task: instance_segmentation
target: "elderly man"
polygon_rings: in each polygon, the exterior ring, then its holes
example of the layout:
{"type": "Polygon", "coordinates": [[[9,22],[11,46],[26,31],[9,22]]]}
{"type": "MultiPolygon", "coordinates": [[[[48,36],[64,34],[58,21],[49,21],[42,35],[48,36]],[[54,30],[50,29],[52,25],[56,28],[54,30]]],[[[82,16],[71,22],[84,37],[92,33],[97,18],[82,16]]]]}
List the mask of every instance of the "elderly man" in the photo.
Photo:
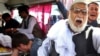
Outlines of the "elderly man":
{"type": "MultiPolygon", "coordinates": [[[[57,54],[57,56],[99,56],[100,50],[100,32],[99,34],[100,29],[99,28],[95,28],[91,26],[87,26],[88,17],[86,16],[88,16],[87,13],[88,15],[87,11],[87,7],[85,3],[83,2],[77,2],[73,4],[70,8],[69,12],[69,16],[67,20],[63,20],[59,21],[52,26],[47,35],[47,37],[44,41],[42,45],[38,50],[38,56],[48,56],[48,55],[50,56],[51,54],[50,55],[51,51],[51,45],[52,41],[54,42],[55,50],[57,54]]],[[[54,56],[53,54],[52,56],[54,56]]]]}

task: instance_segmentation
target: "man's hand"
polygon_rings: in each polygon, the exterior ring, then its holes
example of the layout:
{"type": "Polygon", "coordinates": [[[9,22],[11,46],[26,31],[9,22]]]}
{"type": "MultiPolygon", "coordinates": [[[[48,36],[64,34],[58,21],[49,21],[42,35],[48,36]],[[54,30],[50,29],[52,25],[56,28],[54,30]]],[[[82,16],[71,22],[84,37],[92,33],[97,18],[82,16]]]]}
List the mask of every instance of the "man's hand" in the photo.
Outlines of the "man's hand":
{"type": "Polygon", "coordinates": [[[11,56],[18,56],[19,52],[18,49],[13,49],[11,56]]]}

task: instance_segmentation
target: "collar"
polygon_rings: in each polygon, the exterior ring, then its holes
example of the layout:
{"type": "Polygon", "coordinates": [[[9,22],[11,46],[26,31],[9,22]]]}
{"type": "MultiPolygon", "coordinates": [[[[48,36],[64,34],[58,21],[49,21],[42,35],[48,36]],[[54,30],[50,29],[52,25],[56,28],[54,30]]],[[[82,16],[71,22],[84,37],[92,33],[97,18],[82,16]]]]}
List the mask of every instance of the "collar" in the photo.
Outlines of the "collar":
{"type": "Polygon", "coordinates": [[[25,19],[25,21],[27,21],[29,17],[28,15],[25,19]]]}
{"type": "Polygon", "coordinates": [[[76,35],[86,31],[90,26],[88,24],[83,31],[78,33],[73,31],[69,25],[68,23],[68,27],[70,31],[74,33],[74,35],[76,35]]]}
{"type": "Polygon", "coordinates": [[[68,27],[71,32],[75,33],[77,33],[73,31],[69,25],[68,23],[68,27]]]}

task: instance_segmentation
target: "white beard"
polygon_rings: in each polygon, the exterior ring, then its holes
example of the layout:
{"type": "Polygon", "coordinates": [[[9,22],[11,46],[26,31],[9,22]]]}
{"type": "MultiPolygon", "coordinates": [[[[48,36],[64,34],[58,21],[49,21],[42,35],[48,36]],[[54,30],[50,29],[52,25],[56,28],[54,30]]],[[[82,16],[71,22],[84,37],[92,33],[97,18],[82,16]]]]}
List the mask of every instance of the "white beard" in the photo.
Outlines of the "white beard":
{"type": "MultiPolygon", "coordinates": [[[[70,19],[68,21],[69,25],[72,30],[73,31],[77,33],[78,33],[82,32],[85,28],[87,24],[87,20],[89,19],[86,19],[86,20],[82,26],[83,27],[77,26],[75,26],[72,19],[71,20],[70,15],[68,19],[70,19]]],[[[82,23],[83,23],[83,22],[82,21],[82,23]]]]}

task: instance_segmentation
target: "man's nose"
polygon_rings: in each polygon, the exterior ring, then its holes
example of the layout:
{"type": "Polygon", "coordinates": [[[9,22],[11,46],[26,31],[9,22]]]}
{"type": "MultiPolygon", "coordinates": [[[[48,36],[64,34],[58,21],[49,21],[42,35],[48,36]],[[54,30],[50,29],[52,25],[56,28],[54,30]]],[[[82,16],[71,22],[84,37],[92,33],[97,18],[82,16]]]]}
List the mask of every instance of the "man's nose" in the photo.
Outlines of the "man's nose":
{"type": "Polygon", "coordinates": [[[81,12],[79,12],[78,15],[79,17],[83,17],[85,15],[81,12]]]}

